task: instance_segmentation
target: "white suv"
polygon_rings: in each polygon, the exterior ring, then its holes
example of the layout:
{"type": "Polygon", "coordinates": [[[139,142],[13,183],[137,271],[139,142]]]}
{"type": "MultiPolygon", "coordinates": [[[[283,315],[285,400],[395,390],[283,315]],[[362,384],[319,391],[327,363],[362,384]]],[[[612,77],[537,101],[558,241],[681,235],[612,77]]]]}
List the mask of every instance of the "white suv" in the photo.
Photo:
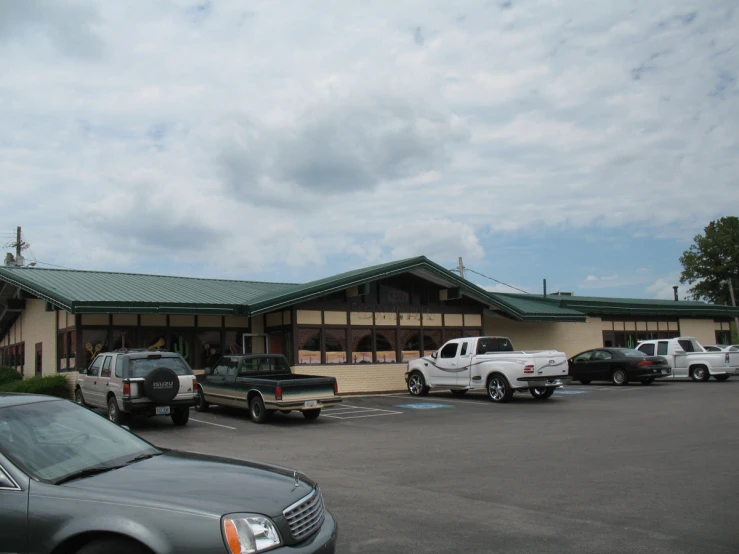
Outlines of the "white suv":
{"type": "Polygon", "coordinates": [[[189,409],[197,403],[197,382],[192,370],[183,357],[173,352],[158,350],[121,349],[116,351],[98,354],[87,369],[81,370],[76,382],[75,401],[80,405],[106,409],[109,420],[120,424],[126,414],[157,415],[170,415],[175,425],[185,425],[189,418],[189,409]]]}

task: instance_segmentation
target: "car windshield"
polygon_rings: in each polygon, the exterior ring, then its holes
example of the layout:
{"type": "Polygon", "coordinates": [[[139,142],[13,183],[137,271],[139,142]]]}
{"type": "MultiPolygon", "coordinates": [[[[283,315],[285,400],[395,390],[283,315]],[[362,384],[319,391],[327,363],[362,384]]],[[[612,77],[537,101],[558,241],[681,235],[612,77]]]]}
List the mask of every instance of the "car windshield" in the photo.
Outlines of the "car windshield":
{"type": "Polygon", "coordinates": [[[145,358],[135,358],[130,360],[130,376],[136,378],[146,377],[153,369],[164,367],[171,369],[178,375],[188,375],[192,373],[187,366],[177,357],[149,357],[145,358]]]}
{"type": "Polygon", "coordinates": [[[159,450],[96,413],[68,401],[60,400],[19,405],[0,409],[0,452],[26,473],[35,479],[52,482],[61,480],[68,476],[90,468],[119,466],[140,456],[159,454],[159,450]]]}
{"type": "Polygon", "coordinates": [[[638,350],[632,349],[619,349],[618,351],[622,356],[629,357],[638,357],[642,358],[646,356],[647,355],[643,352],[638,350]]]}

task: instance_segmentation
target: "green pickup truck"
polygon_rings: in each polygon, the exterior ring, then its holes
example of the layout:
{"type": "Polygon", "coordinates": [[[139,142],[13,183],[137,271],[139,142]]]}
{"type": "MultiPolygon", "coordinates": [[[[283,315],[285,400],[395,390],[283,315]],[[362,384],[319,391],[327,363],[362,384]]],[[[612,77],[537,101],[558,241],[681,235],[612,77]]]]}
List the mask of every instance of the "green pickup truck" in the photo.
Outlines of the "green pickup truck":
{"type": "Polygon", "coordinates": [[[283,355],[267,354],[255,354],[253,355],[231,355],[222,357],[213,368],[205,370],[204,375],[198,377],[198,399],[196,410],[200,412],[206,411],[211,404],[249,409],[253,423],[262,423],[277,410],[287,413],[294,410],[301,411],[305,419],[314,419],[319,416],[322,408],[339,404],[342,400],[338,395],[338,386],[335,378],[328,377],[293,374],[287,360],[283,355]]]}

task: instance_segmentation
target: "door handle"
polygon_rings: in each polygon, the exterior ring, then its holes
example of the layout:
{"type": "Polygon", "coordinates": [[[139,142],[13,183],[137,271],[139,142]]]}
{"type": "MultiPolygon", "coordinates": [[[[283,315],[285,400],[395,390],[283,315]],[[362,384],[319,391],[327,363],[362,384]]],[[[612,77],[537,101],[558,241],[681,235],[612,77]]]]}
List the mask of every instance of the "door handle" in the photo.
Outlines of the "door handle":
{"type": "Polygon", "coordinates": [[[108,387],[109,385],[109,383],[106,383],[105,386],[108,387]]]}
{"type": "Polygon", "coordinates": [[[456,363],[451,363],[451,365],[452,367],[456,367],[456,363]]]}

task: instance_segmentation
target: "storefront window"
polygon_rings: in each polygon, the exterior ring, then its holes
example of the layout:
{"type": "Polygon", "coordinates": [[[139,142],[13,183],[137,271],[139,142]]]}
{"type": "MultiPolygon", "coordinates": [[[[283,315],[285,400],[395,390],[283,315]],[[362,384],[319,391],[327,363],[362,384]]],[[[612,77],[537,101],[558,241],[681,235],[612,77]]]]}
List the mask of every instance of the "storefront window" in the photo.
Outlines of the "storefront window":
{"type": "Polygon", "coordinates": [[[222,355],[221,330],[199,330],[196,337],[194,363],[193,369],[199,369],[212,368],[222,355]]]}
{"type": "Polygon", "coordinates": [[[352,329],[352,353],[351,357],[352,363],[358,364],[361,363],[372,363],[373,358],[372,353],[373,352],[371,331],[368,329],[352,329]]]}
{"type": "Polygon", "coordinates": [[[136,338],[136,331],[135,327],[130,329],[115,329],[111,332],[113,337],[111,350],[113,351],[125,348],[135,348],[137,343],[136,338]]]}
{"type": "Polygon", "coordinates": [[[107,329],[84,329],[82,332],[82,347],[83,351],[82,361],[83,367],[88,367],[97,354],[101,352],[106,352],[110,350],[109,345],[109,335],[107,329]]]}
{"type": "Polygon", "coordinates": [[[437,330],[424,330],[423,340],[424,356],[429,356],[441,347],[441,331],[437,330]]]}
{"type": "Polygon", "coordinates": [[[227,330],[224,334],[225,342],[224,355],[235,355],[244,354],[243,347],[243,334],[248,331],[234,330],[227,330]]]}
{"type": "Polygon", "coordinates": [[[191,367],[193,367],[194,359],[194,351],[195,333],[193,329],[170,329],[170,341],[169,350],[170,350],[179,354],[184,358],[191,367]]]}
{"type": "Polygon", "coordinates": [[[397,330],[380,329],[376,329],[376,363],[393,363],[397,361],[397,330]]]}
{"type": "Polygon", "coordinates": [[[67,333],[67,341],[68,345],[67,347],[69,355],[68,358],[68,370],[73,371],[76,365],[76,331],[72,330],[67,333]]]}
{"type": "Polygon", "coordinates": [[[325,340],[326,364],[343,364],[347,363],[347,331],[344,329],[327,329],[325,332],[325,340]]]}
{"type": "Polygon", "coordinates": [[[401,330],[401,361],[404,362],[419,358],[421,355],[419,338],[420,334],[420,329],[415,329],[413,330],[401,330]]]}
{"type": "Polygon", "coordinates": [[[716,344],[727,345],[731,344],[731,332],[728,330],[715,330],[716,344]]]}
{"type": "Polygon", "coordinates": [[[443,336],[443,341],[444,343],[450,340],[464,337],[463,336],[463,331],[460,329],[445,329],[443,336]]]}
{"type": "Polygon", "coordinates": [[[300,329],[298,332],[299,343],[298,344],[298,364],[321,364],[321,357],[320,338],[321,334],[320,330],[314,329],[300,329]]]}
{"type": "Polygon", "coordinates": [[[150,349],[150,350],[166,348],[166,340],[167,332],[165,328],[158,328],[142,327],[140,330],[140,334],[138,343],[140,348],[150,349]]]}

